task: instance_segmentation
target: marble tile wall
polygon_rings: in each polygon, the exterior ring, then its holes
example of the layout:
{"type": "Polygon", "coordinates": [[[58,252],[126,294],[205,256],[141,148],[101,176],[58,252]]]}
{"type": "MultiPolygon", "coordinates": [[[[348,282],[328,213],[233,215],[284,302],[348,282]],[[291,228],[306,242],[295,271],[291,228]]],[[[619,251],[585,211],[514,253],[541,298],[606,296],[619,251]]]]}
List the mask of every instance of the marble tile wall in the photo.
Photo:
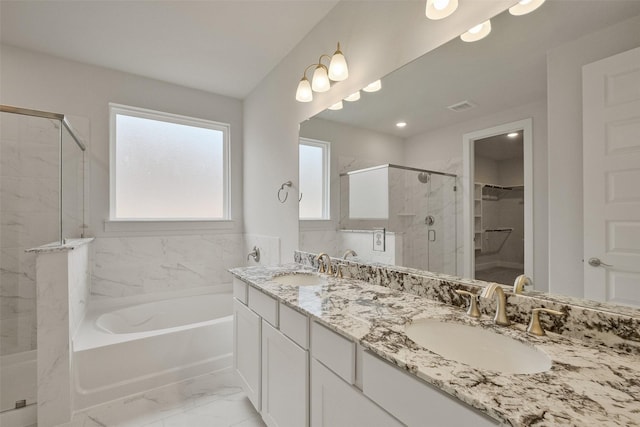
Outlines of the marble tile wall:
{"type": "Polygon", "coordinates": [[[259,264],[266,265],[277,265],[281,263],[280,241],[279,237],[248,234],[243,235],[244,241],[243,250],[241,255],[242,261],[239,265],[254,265],[258,264],[251,258],[247,261],[247,255],[252,251],[254,246],[257,246],[260,250],[260,254],[261,256],[259,264]]]}
{"type": "MultiPolygon", "coordinates": [[[[527,325],[533,308],[542,307],[562,311],[565,316],[541,316],[540,321],[545,330],[575,338],[586,340],[625,352],[640,355],[640,312],[637,308],[613,305],[532,291],[522,294],[507,293],[507,314],[511,321],[527,325]]],[[[456,293],[455,289],[463,289],[478,294],[488,283],[480,281],[460,278],[443,274],[436,274],[407,268],[378,264],[359,263],[354,261],[333,260],[347,265],[342,269],[345,277],[351,277],[389,288],[411,293],[465,309],[468,301],[456,293]]],[[[296,262],[316,267],[315,254],[296,251],[294,257],[296,262]]],[[[495,301],[481,298],[479,306],[484,316],[494,317],[495,309],[495,301]]]]}
{"type": "Polygon", "coordinates": [[[99,237],[94,240],[92,254],[93,264],[91,294],[92,298],[111,297],[122,297],[134,295],[165,292],[198,287],[218,285],[231,282],[231,277],[227,270],[233,267],[246,265],[246,253],[243,257],[244,241],[242,234],[213,234],[170,236],[99,237]]]}
{"type": "Polygon", "coordinates": [[[53,120],[0,113],[1,140],[0,144],[0,252],[0,355],[36,349],[36,311],[35,254],[25,253],[26,249],[59,240],[59,122],[53,120]]]}

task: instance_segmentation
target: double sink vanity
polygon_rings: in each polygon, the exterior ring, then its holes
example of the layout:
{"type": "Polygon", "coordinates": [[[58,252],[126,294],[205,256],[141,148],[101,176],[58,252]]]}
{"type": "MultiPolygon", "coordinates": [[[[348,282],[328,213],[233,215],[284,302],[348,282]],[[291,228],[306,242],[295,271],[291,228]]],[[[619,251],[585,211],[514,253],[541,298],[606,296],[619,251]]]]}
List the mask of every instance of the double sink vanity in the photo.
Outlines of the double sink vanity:
{"type": "Polygon", "coordinates": [[[629,313],[612,313],[600,307],[575,306],[568,303],[505,292],[506,312],[511,324],[504,327],[493,322],[497,299],[487,297],[486,283],[462,280],[418,271],[332,260],[340,274],[319,273],[317,256],[296,251],[296,264],[234,268],[234,367],[248,397],[269,426],[469,426],[514,425],[640,426],[640,344],[637,340],[640,320],[629,313]],[[563,313],[557,316],[540,316],[542,328],[551,331],[541,336],[526,333],[532,309],[543,308],[563,313]],[[486,296],[479,299],[480,318],[467,315],[468,294],[486,296]]]}

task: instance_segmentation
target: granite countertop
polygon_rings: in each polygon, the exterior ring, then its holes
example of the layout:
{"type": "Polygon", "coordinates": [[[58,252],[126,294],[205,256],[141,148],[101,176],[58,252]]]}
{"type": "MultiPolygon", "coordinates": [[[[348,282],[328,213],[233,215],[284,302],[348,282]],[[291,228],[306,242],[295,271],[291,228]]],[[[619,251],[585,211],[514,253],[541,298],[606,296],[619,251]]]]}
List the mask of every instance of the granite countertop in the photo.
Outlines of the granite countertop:
{"type": "Polygon", "coordinates": [[[640,426],[640,356],[604,346],[552,333],[541,338],[526,334],[524,325],[514,324],[509,327],[497,327],[486,315],[480,320],[468,318],[461,309],[422,297],[357,280],[329,278],[326,285],[301,287],[281,285],[272,281],[273,277],[279,274],[314,271],[299,264],[290,264],[282,266],[232,268],[232,274],[295,309],[309,315],[315,320],[340,334],[360,343],[366,349],[507,425],[520,426],[540,425],[615,426],[640,426]],[[472,325],[489,329],[537,347],[546,353],[553,361],[551,370],[535,374],[508,374],[472,368],[465,364],[445,359],[410,340],[404,333],[404,325],[422,319],[435,319],[472,325]]]}

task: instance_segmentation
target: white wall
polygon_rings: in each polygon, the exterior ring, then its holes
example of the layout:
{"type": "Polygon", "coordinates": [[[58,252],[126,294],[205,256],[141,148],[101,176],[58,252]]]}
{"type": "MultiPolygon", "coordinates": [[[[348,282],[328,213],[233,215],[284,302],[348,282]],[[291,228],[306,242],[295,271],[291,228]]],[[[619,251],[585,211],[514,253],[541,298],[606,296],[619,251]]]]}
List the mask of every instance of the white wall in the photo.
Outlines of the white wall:
{"type": "MultiPolygon", "coordinates": [[[[533,215],[534,227],[534,280],[538,289],[543,291],[547,289],[548,278],[547,255],[548,229],[547,214],[547,121],[546,100],[542,99],[524,106],[442,128],[407,139],[405,143],[405,164],[414,167],[447,171],[462,176],[462,138],[464,134],[531,117],[533,122],[533,195],[534,211],[533,215]]],[[[463,246],[462,199],[458,198],[458,271],[464,271],[462,264],[463,260],[461,253],[463,246]]],[[[458,196],[462,195],[464,191],[458,191],[458,196]]]]}
{"type": "Polygon", "coordinates": [[[281,252],[284,261],[293,260],[293,251],[298,247],[298,204],[290,199],[285,205],[278,202],[275,195],[282,183],[289,180],[297,184],[298,168],[298,123],[310,117],[358,89],[446,42],[476,24],[498,13],[516,2],[511,0],[462,1],[457,12],[442,22],[425,19],[423,2],[378,1],[374,2],[343,1],[338,4],[307,36],[260,84],[244,101],[244,128],[245,132],[244,167],[245,174],[244,199],[246,232],[252,234],[277,236],[282,239],[281,252]],[[295,101],[295,90],[304,68],[316,60],[321,53],[333,53],[336,41],[340,41],[349,64],[350,76],[348,80],[337,84],[326,94],[316,94],[313,103],[302,104],[295,101]]]}
{"type": "Polygon", "coordinates": [[[87,183],[90,187],[89,235],[97,235],[94,256],[100,274],[93,279],[102,295],[116,296],[212,284],[231,279],[224,270],[229,267],[243,265],[242,158],[242,101],[116,71],[65,60],[2,44],[0,51],[1,79],[0,103],[9,105],[61,113],[84,118],[90,123],[89,151],[90,173],[87,183]],[[104,224],[109,214],[109,161],[108,102],[113,102],[227,123],[231,124],[231,204],[233,221],[204,230],[197,225],[185,230],[175,225],[141,229],[137,224],[104,224]],[[135,268],[138,259],[138,276],[125,275],[125,284],[119,266],[135,268]],[[171,286],[155,286],[160,281],[170,282],[171,286]],[[185,250],[189,253],[189,262],[184,262],[185,250]]]}
{"type": "Polygon", "coordinates": [[[640,16],[626,21],[568,43],[548,52],[548,110],[549,202],[549,263],[550,291],[554,293],[583,297],[583,229],[582,110],[582,66],[630,49],[640,45],[640,16]]]}

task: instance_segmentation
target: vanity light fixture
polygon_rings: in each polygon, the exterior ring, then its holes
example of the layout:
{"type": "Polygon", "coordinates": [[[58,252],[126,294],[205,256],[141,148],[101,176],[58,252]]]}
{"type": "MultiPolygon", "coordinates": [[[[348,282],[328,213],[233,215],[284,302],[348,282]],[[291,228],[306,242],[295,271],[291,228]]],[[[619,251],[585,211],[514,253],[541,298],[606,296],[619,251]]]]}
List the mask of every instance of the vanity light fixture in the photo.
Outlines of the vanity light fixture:
{"type": "Polygon", "coordinates": [[[356,91],[356,92],[350,95],[343,99],[346,101],[352,102],[356,101],[360,99],[360,91],[356,91]]]}
{"type": "Polygon", "coordinates": [[[425,13],[428,19],[437,20],[443,19],[451,15],[457,9],[458,5],[458,0],[427,0],[425,13]]]}
{"type": "Polygon", "coordinates": [[[329,90],[331,86],[331,81],[342,81],[348,78],[348,67],[344,55],[340,49],[340,44],[338,43],[337,48],[333,55],[322,54],[317,63],[310,65],[303,71],[303,76],[298,85],[296,92],[296,100],[300,102],[309,102],[313,100],[313,92],[325,92],[329,90]],[[307,71],[315,66],[311,82],[307,79],[307,71]],[[329,66],[324,65],[321,61],[325,58],[329,58],[329,66]]]}
{"type": "Polygon", "coordinates": [[[326,67],[322,64],[318,64],[313,74],[311,86],[313,91],[319,93],[328,91],[330,88],[330,83],[328,75],[328,71],[326,67]]]}
{"type": "Polygon", "coordinates": [[[397,122],[396,125],[399,128],[403,128],[407,126],[407,123],[403,121],[399,121],[401,122],[397,122]]]}
{"type": "Polygon", "coordinates": [[[328,107],[329,110],[341,110],[343,108],[343,104],[342,101],[339,101],[338,103],[331,105],[333,106],[328,107]]]}
{"type": "Polygon", "coordinates": [[[381,82],[380,80],[376,80],[376,81],[371,83],[363,88],[362,90],[366,92],[376,92],[380,90],[381,88],[381,82]]]}
{"type": "Polygon", "coordinates": [[[520,0],[517,4],[509,8],[509,12],[515,16],[519,16],[527,14],[534,11],[542,5],[546,0],[520,0]]]}
{"type": "Polygon", "coordinates": [[[491,31],[491,24],[490,19],[484,22],[473,27],[466,32],[461,35],[460,37],[463,41],[468,42],[474,42],[482,39],[486,37],[491,31]]]}

